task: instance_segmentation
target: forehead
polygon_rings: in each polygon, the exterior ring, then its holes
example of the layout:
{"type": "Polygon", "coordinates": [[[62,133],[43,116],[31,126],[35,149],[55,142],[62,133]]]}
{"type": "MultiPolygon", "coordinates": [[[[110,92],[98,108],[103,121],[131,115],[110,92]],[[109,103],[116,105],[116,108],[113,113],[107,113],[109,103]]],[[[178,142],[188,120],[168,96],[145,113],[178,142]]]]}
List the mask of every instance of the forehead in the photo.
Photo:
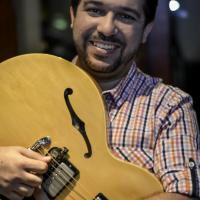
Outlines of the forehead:
{"type": "Polygon", "coordinates": [[[94,4],[95,4],[111,8],[123,7],[132,8],[139,10],[144,7],[143,6],[145,1],[146,0],[81,0],[80,3],[80,4],[84,5],[91,4],[89,3],[94,4]]]}

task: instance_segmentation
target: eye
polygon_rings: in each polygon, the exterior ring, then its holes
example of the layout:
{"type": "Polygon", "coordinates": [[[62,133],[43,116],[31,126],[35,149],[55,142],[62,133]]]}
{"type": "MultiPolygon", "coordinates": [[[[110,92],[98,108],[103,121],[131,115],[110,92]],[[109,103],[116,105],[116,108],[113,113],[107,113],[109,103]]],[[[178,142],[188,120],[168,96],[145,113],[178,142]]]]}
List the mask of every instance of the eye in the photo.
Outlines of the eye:
{"type": "Polygon", "coordinates": [[[137,19],[135,17],[129,14],[121,13],[120,12],[117,16],[119,20],[125,23],[132,23],[137,19]]]}
{"type": "Polygon", "coordinates": [[[103,10],[102,10],[98,8],[90,8],[86,9],[87,13],[91,16],[95,16],[93,17],[98,16],[102,16],[103,14],[103,10]]]}

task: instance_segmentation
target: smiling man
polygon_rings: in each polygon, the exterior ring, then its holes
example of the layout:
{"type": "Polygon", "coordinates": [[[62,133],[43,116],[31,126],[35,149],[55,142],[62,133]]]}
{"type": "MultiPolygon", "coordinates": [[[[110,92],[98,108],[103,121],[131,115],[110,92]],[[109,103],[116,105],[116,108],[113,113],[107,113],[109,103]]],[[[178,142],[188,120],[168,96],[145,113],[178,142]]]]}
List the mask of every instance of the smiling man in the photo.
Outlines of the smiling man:
{"type": "Polygon", "coordinates": [[[74,39],[78,54],[78,61],[82,67],[96,78],[100,82],[113,83],[105,86],[107,88],[111,88],[123,77],[127,74],[134,60],[134,57],[141,43],[145,41],[152,27],[152,23],[146,24],[146,19],[144,13],[144,6],[142,1],[134,2],[136,1],[81,1],[75,17],[72,12],[72,14],[74,39]]]}
{"type": "Polygon", "coordinates": [[[141,72],[136,66],[135,59],[139,46],[145,42],[151,30],[157,6],[157,0],[79,0],[72,0],[70,9],[71,15],[74,41],[77,51],[77,56],[73,61],[79,66],[89,73],[101,86],[107,105],[110,122],[108,126],[108,143],[112,153],[121,159],[134,163],[151,171],[159,178],[163,185],[165,192],[149,198],[148,200],[166,200],[170,199],[177,200],[195,199],[195,197],[200,197],[200,167],[199,132],[195,113],[192,107],[192,100],[189,95],[177,88],[163,84],[161,79],[151,77],[141,72]]]}
{"type": "MultiPolygon", "coordinates": [[[[148,36],[151,31],[155,15],[158,0],[71,0],[70,12],[71,16],[74,42],[77,50],[77,56],[73,59],[75,63],[91,75],[100,85],[107,107],[108,117],[108,144],[113,154],[120,159],[133,163],[150,171],[159,179],[163,186],[164,192],[155,195],[144,200],[187,200],[200,198],[200,138],[196,115],[192,107],[192,99],[189,95],[177,88],[164,84],[161,79],[152,77],[140,71],[136,66],[135,59],[139,48],[141,44],[146,42],[148,36]]],[[[48,200],[47,196],[40,188],[42,180],[42,176],[47,170],[51,157],[44,157],[37,153],[22,147],[0,147],[0,194],[11,200],[21,200],[34,194],[35,200],[48,200]]]]}

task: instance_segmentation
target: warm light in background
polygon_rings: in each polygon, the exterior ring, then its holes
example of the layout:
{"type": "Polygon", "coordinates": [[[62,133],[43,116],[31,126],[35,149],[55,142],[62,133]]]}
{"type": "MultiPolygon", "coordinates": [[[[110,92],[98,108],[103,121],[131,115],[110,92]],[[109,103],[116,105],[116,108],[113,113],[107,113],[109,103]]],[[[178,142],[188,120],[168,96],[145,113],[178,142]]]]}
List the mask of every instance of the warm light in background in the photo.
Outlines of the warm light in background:
{"type": "Polygon", "coordinates": [[[177,11],[180,7],[180,3],[176,0],[170,0],[169,5],[169,9],[172,11],[177,11]]]}

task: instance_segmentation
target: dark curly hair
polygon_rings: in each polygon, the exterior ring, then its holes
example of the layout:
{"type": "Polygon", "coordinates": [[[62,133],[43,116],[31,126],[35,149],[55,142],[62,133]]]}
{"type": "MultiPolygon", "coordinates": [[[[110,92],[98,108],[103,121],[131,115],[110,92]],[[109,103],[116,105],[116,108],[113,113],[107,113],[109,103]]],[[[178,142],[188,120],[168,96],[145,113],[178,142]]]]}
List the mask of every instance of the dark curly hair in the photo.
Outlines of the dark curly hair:
{"type": "MultiPolygon", "coordinates": [[[[146,2],[144,6],[144,10],[146,18],[146,24],[154,20],[156,12],[156,9],[158,4],[158,0],[146,0],[146,2]]],[[[80,1],[81,0],[70,0],[71,2],[71,4],[74,10],[74,13],[76,13],[78,5],[80,1]]]]}

